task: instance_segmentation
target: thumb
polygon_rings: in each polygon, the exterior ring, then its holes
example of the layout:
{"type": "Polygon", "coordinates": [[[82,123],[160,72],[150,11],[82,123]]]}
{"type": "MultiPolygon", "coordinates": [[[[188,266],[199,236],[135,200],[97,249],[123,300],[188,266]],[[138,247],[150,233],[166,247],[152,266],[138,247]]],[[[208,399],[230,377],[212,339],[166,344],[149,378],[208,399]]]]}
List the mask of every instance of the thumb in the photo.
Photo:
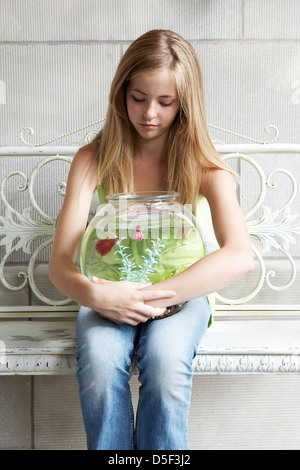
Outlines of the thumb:
{"type": "Polygon", "coordinates": [[[92,282],[95,283],[99,284],[103,283],[107,283],[112,282],[105,279],[99,278],[95,276],[92,276],[92,282]]]}

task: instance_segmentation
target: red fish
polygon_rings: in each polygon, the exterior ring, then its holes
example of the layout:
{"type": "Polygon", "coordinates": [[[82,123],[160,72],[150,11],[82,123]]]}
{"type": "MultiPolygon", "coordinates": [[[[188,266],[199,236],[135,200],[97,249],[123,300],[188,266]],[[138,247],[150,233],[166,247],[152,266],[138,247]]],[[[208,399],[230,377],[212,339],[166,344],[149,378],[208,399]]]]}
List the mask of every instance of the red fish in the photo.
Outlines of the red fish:
{"type": "Polygon", "coordinates": [[[111,250],[115,244],[118,240],[118,238],[114,238],[116,239],[99,239],[96,243],[95,248],[96,252],[102,256],[104,256],[108,254],[111,250]]]}

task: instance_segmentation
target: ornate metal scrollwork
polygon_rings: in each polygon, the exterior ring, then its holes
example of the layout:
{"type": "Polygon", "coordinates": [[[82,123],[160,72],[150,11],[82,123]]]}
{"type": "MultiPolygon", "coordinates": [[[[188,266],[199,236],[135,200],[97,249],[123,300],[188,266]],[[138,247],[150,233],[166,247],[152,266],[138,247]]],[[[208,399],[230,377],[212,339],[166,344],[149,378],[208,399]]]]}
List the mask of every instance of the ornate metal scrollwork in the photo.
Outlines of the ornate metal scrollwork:
{"type": "Polygon", "coordinates": [[[262,246],[260,251],[253,243],[253,250],[260,268],[260,274],[257,284],[250,294],[242,298],[234,299],[230,299],[217,294],[217,298],[223,303],[232,305],[237,304],[243,304],[250,301],[259,293],[265,281],[270,289],[281,291],[291,287],[296,278],[297,269],[295,261],[290,252],[290,244],[296,244],[296,236],[300,234],[300,225],[299,220],[297,223],[298,216],[291,214],[290,209],[291,204],[296,197],[297,191],[297,182],[292,173],[285,169],[275,169],[267,176],[262,168],[254,158],[248,155],[237,152],[223,156],[225,161],[233,158],[244,161],[252,166],[256,171],[258,175],[260,183],[260,190],[256,200],[252,206],[245,215],[250,236],[254,240],[258,240],[262,246]],[[270,279],[277,274],[272,270],[267,271],[266,267],[265,256],[272,248],[276,250],[278,254],[282,254],[290,263],[291,271],[289,280],[283,286],[275,286],[270,279]],[[266,197],[267,189],[276,190],[276,184],[273,179],[276,174],[281,174],[286,176],[291,184],[291,192],[286,202],[279,208],[275,210],[265,205],[264,202],[266,197]],[[253,216],[258,213],[260,208],[263,214],[254,220],[253,216]]]}
{"type": "Polygon", "coordinates": [[[25,140],[24,134],[27,133],[30,135],[34,135],[34,130],[30,127],[25,127],[21,130],[20,135],[21,140],[26,146],[34,148],[35,147],[42,147],[53,143],[77,133],[89,128],[93,126],[94,128],[85,135],[80,141],[72,142],[68,145],[83,145],[90,142],[97,134],[101,128],[101,125],[104,121],[104,119],[101,119],[86,125],[57,137],[51,139],[47,141],[40,143],[33,144],[25,140]]]}
{"type": "MultiPolygon", "coordinates": [[[[66,299],[58,301],[49,298],[38,289],[35,279],[34,271],[36,261],[40,253],[46,248],[52,244],[55,231],[56,219],[50,216],[41,208],[36,199],[35,194],[35,184],[36,178],[40,170],[46,165],[56,160],[64,161],[71,164],[72,157],[62,156],[57,155],[46,158],[36,165],[28,178],[25,174],[19,171],[12,172],[5,177],[1,183],[0,196],[5,208],[5,215],[0,217],[0,234],[1,238],[0,243],[5,249],[5,253],[0,263],[0,280],[6,288],[15,291],[21,290],[28,284],[36,296],[44,303],[50,305],[64,305],[70,303],[71,299],[66,299]],[[28,267],[28,272],[22,271],[18,272],[18,277],[24,281],[18,286],[11,285],[6,279],[4,273],[4,269],[9,257],[20,249],[30,256],[28,267]],[[28,190],[30,205],[21,212],[13,208],[6,198],[5,189],[8,181],[15,176],[19,176],[25,183],[18,186],[18,190],[22,192],[28,190]],[[42,243],[39,243],[37,248],[33,249],[33,241],[45,239],[42,243]],[[37,215],[39,220],[31,216],[32,212],[37,215]]],[[[57,190],[58,194],[63,195],[64,182],[57,184],[57,190]]]]}

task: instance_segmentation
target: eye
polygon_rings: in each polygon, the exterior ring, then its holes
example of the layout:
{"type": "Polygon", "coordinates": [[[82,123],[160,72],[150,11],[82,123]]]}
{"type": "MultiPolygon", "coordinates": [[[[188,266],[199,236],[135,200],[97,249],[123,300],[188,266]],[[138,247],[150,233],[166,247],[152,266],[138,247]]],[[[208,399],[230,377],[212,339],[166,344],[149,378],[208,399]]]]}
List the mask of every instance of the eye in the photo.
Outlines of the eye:
{"type": "Polygon", "coordinates": [[[134,101],[139,103],[144,102],[144,99],[139,99],[134,96],[132,96],[132,97],[134,101]]]}
{"type": "Polygon", "coordinates": [[[172,102],[168,103],[163,102],[159,103],[162,105],[160,106],[167,107],[168,107],[172,105],[172,102]]]}

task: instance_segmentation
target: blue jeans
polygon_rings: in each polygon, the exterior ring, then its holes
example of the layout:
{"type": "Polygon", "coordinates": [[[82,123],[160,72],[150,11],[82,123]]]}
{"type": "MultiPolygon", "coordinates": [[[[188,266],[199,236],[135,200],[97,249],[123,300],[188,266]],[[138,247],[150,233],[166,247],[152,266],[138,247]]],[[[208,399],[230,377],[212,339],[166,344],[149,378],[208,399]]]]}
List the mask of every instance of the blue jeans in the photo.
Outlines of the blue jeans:
{"type": "Polygon", "coordinates": [[[175,450],[188,449],[187,431],[192,381],[192,363],[199,343],[206,331],[211,311],[206,297],[190,300],[179,313],[169,317],[132,326],[125,324],[117,325],[101,317],[91,309],[81,307],[77,321],[77,375],[82,413],[87,436],[87,449],[126,450],[175,450]],[[140,390],[135,429],[129,381],[131,376],[131,365],[135,351],[139,372],[140,390]]]}

